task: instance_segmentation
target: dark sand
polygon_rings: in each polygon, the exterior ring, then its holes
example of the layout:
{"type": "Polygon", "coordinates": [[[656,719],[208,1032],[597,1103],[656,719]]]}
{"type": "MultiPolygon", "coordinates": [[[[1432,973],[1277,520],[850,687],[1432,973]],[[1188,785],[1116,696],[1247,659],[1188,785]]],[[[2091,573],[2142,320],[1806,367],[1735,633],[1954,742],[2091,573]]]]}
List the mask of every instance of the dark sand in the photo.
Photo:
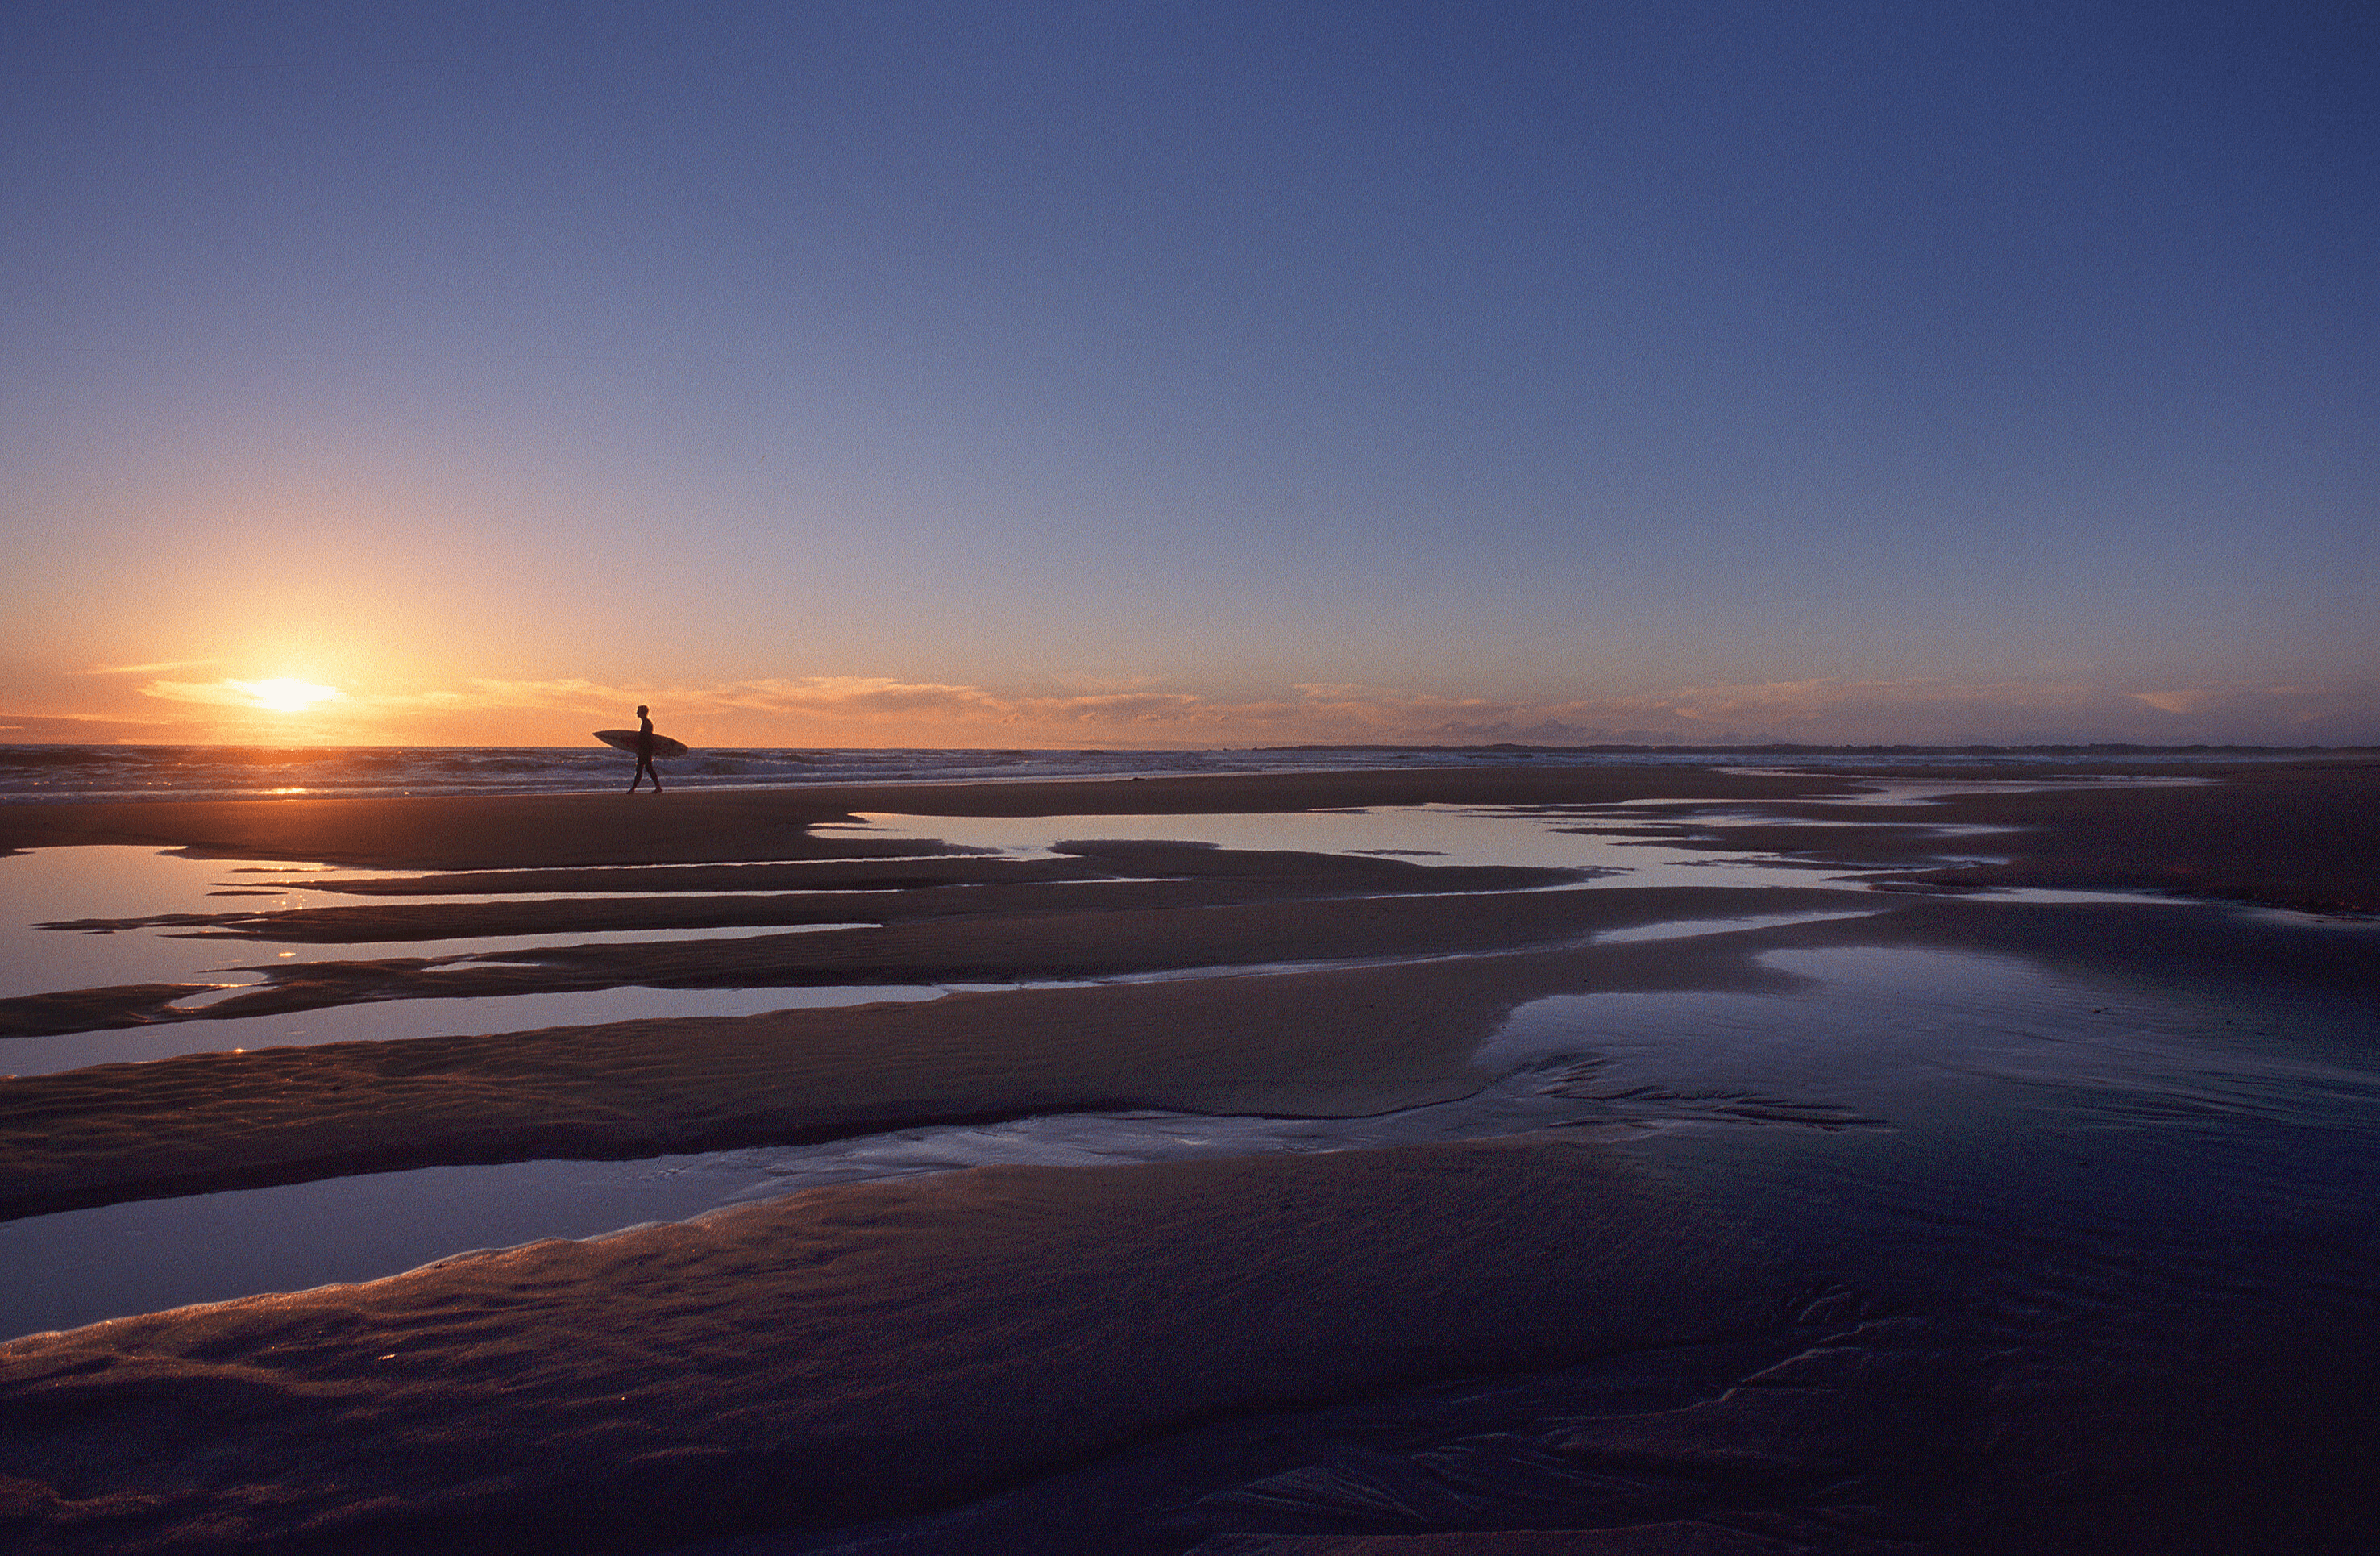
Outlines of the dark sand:
{"type": "Polygon", "coordinates": [[[632,808],[612,794],[0,806],[0,849],[88,844],[153,844],[220,857],[265,857],[431,869],[851,858],[912,851],[910,845],[811,836],[804,828],[868,811],[949,817],[1260,813],[1368,805],[1607,803],[1654,796],[1777,798],[1846,793],[1847,784],[1832,778],[1739,778],[1695,769],[1581,771],[1484,770],[1264,774],[1036,783],[885,785],[792,790],[676,792],[632,808]]]}
{"type": "Polygon", "coordinates": [[[1727,1228],[1607,1151],[1569,1140],[1523,1139],[1435,1148],[1104,1169],[988,1169],[911,1184],[858,1185],[606,1237],[457,1258],[393,1279],[125,1319],[0,1347],[0,1404],[9,1479],[0,1480],[0,1525],[17,1551],[622,1550],[710,1529],[896,1511],[961,1495],[1218,1413],[1310,1403],[1417,1379],[1559,1364],[1613,1348],[1697,1339],[1745,1321],[1758,1266],[1727,1228]]]}
{"type": "MultiPolygon", "coordinates": [[[[1981,883],[2142,888],[2313,908],[2380,910],[2380,766],[2338,762],[2243,769],[2206,786],[1962,796],[1853,843],[1828,827],[1843,779],[1740,778],[1693,770],[1354,773],[874,790],[0,808],[0,847],[139,842],[225,857],[538,872],[536,890],[608,890],[601,866],[676,863],[704,890],[900,890],[858,914],[824,898],[771,907],[707,897],[451,908],[479,931],[879,920],[879,929],[507,954],[530,966],[439,972],[437,992],[765,984],[1016,981],[1328,961],[1323,968],[973,995],[905,1004],[207,1055],[0,1082],[0,1210],[9,1213],[394,1167],[553,1156],[619,1157],[1099,1107],[1349,1116],[1462,1095],[1484,1083],[1470,1058],[1515,1005],[1551,993],[1778,987],[1763,950],[1850,944],[1998,949],[2148,974],[2184,966],[2350,991],[2380,988],[2371,935],[2320,941],[2147,904],[2034,908],[1958,894],[1981,883]],[[1791,801],[1778,827],[1720,833],[1653,810],[1643,821],[1728,851],[1782,848],[1827,869],[1879,865],[1933,895],[1856,893],[1814,871],[1807,890],[1531,891],[1536,874],[1108,844],[1064,861],[886,860],[890,845],[803,830],[853,813],[1051,815],[1245,811],[1431,802],[1597,806],[1645,797],[1791,801]],[[1670,919],[1856,909],[1868,916],[1640,943],[1587,944],[1597,931],[1670,919]],[[2018,829],[1978,841],[1920,831],[1946,818],[2018,829]]],[[[604,1239],[465,1257],[389,1280],[116,1321],[0,1346],[0,1541],[28,1550],[635,1550],[791,1522],[880,1517],[978,1493],[1199,1421],[1507,1368],[1539,1368],[1738,1331],[1795,1297],[1753,1240],[1601,1146],[1535,1136],[1505,1142],[1131,1168],[983,1170],[913,1185],[856,1185],[604,1239]]],[[[1743,1522],[1232,1545],[1249,1551],[1728,1551],[1791,1549],[1743,1522]]],[[[418,959],[312,964],[212,1012],[424,993],[418,959]]],[[[160,1017],[179,986],[6,1003],[0,1032],[67,1031],[160,1017]]],[[[438,906],[377,903],[312,912],[286,929],[322,942],[406,939],[438,906]]],[[[1728,1437],[1809,1447],[1812,1431],[1771,1416],[1728,1437]]]]}
{"type": "Polygon", "coordinates": [[[1468,1061],[1512,1007],[1532,997],[1586,990],[1774,988],[1792,981],[1756,966],[1734,945],[1698,954],[1655,943],[1289,975],[1115,984],[732,1017],[637,1021],[522,1033],[209,1053],[21,1078],[0,1085],[0,1218],[162,1194],[429,1165],[553,1158],[610,1159],[823,1139],[925,1124],[1141,1108],[1232,1114],[1364,1115],[1468,1095],[1488,1081],[1468,1061]]]}
{"type": "MultiPolygon", "coordinates": [[[[2193,777],[2215,780],[2199,785],[1956,794],[1925,808],[1924,822],[2009,829],[1961,841],[1957,852],[2010,856],[2005,863],[1926,868],[1944,841],[1914,828],[1899,839],[1864,835],[1851,853],[1835,829],[1791,821],[1890,821],[1893,812],[1870,806],[1789,805],[1775,808],[1780,824],[1705,833],[1707,847],[1728,850],[1773,850],[1830,864],[1913,864],[1912,880],[1937,886],[2139,891],[2283,906],[2316,913],[2380,914],[2380,760],[2338,760],[2250,764],[2164,765],[2135,770],[2158,778],[2193,777]]],[[[1922,780],[1942,776],[1916,769],[1899,775],[1922,780]]]]}

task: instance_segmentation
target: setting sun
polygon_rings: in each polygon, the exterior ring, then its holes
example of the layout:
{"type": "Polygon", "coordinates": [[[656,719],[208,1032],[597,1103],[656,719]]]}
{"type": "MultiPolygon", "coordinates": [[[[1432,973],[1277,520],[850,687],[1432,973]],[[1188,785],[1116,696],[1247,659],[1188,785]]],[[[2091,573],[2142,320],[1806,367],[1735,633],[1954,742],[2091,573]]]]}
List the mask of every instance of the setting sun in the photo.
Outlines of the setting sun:
{"type": "Polygon", "coordinates": [[[306,711],[321,702],[343,699],[346,694],[334,687],[308,683],[289,678],[274,678],[255,682],[232,681],[227,684],[247,697],[254,706],[276,711],[288,712],[306,711]]]}

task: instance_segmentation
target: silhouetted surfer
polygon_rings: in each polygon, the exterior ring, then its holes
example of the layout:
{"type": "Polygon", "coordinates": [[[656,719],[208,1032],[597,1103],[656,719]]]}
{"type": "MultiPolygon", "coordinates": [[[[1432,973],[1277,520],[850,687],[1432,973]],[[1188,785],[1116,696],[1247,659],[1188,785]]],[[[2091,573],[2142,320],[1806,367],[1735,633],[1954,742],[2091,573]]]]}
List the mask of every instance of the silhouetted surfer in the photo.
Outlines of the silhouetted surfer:
{"type": "Polygon", "coordinates": [[[662,792],[662,785],[653,766],[654,729],[647,706],[639,705],[637,710],[640,722],[637,738],[638,767],[628,793],[637,792],[640,783],[647,775],[652,778],[654,793],[662,792]]]}

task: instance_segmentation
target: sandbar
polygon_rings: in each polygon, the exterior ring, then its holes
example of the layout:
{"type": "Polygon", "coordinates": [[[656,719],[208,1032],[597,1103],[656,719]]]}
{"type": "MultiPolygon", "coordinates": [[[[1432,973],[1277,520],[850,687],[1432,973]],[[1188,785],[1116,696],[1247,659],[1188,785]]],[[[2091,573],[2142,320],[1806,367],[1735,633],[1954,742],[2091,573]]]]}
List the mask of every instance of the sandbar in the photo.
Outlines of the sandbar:
{"type": "MultiPolygon", "coordinates": [[[[1017,984],[928,1002],[223,1053],[0,1081],[0,1215],[422,1164],[650,1154],[1101,1107],[1351,1117],[1463,1096],[1488,1079],[1473,1059],[1512,1009],[1550,993],[1790,987],[1766,952],[1839,944],[1982,948],[2143,973],[2279,977],[2327,988],[2380,988],[2373,934],[2291,935],[2252,918],[2255,905],[2348,916],[2380,911],[2380,763],[2312,760],[2153,771],[2205,784],[1969,794],[1904,808],[1849,807],[1857,774],[1747,775],[1674,768],[1448,770],[814,790],[0,807],[0,849],[107,843],[419,872],[515,870],[520,889],[621,894],[552,903],[439,904],[489,878],[390,879],[276,927],[212,920],[227,944],[279,931],[333,945],[471,932],[783,924],[784,935],[546,949],[457,967],[386,955],[308,965],[202,1012],[168,1012],[181,986],[67,991],[0,1009],[0,1035],[452,992],[848,983],[1017,984]],[[861,814],[1053,816],[1243,812],[1427,804],[1566,807],[1583,826],[1607,827],[1627,825],[1708,852],[1780,849],[1813,867],[1807,888],[1638,888],[1546,872],[1115,843],[1050,860],[1009,860],[813,829],[861,814]],[[2032,906],[1982,891],[2005,884],[2143,893],[2132,901],[2032,906]],[[1645,924],[1798,917],[1670,942],[1598,938],[1645,924]],[[1755,801],[1788,808],[1757,829],[1710,826],[1683,808],[1755,801]],[[621,867],[664,866],[680,898],[635,898],[616,882],[621,867]],[[2184,923],[2159,894],[2241,905],[2184,923]],[[1831,878],[1859,869],[1900,895],[1831,878]],[[1895,823],[1852,838],[1839,820],[1895,823]]],[[[981,1169],[928,1181],[832,1188],[672,1225],[458,1258],[387,1280],[127,1319],[0,1347],[0,1529],[26,1551],[635,1550],[706,1535],[936,1506],[1200,1419],[1729,1333],[1784,1299],[1758,1243],[1645,1168],[1586,1138],[1535,1136],[1448,1146],[1098,1169],[981,1169]]],[[[1701,1526],[1652,1529],[1633,1549],[1691,1550],[1701,1526]]]]}

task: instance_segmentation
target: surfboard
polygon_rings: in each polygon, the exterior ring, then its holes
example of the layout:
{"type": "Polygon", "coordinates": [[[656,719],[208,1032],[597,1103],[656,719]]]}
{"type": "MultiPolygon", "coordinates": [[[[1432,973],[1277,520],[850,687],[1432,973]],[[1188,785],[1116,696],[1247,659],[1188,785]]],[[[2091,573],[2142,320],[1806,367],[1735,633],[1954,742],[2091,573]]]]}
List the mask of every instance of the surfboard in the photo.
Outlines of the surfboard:
{"type": "MultiPolygon", "coordinates": [[[[634,729],[593,731],[596,738],[616,748],[633,754],[638,749],[639,731],[634,729]]],[[[652,738],[652,754],[656,759],[672,758],[686,755],[689,748],[682,742],[656,734],[652,738]]]]}

